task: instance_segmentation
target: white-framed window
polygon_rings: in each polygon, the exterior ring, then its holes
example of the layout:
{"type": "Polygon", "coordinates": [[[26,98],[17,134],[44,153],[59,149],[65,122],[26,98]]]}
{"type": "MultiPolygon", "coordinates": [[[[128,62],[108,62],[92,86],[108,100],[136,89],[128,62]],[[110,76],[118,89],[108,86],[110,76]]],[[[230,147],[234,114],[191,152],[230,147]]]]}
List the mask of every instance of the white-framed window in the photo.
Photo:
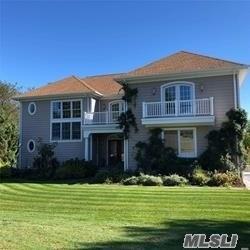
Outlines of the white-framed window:
{"type": "Polygon", "coordinates": [[[196,128],[171,128],[169,129],[164,129],[164,132],[165,146],[170,147],[171,147],[175,150],[179,157],[188,158],[192,158],[197,157],[197,141],[196,128]]]}
{"type": "Polygon", "coordinates": [[[28,112],[30,115],[34,115],[36,112],[36,106],[35,102],[31,102],[30,104],[29,102],[28,108],[28,112]]]}
{"type": "Polygon", "coordinates": [[[82,100],[62,100],[58,101],[52,101],[51,104],[51,141],[63,142],[68,141],[80,141],[81,139],[82,114],[82,100]]]}
{"type": "Polygon", "coordinates": [[[28,152],[32,153],[33,152],[35,151],[35,141],[32,139],[30,139],[27,143],[27,148],[28,152]]]}
{"type": "Polygon", "coordinates": [[[109,103],[109,111],[111,115],[111,119],[115,121],[116,121],[121,113],[125,111],[125,102],[122,100],[116,100],[109,103]]]}
{"type": "Polygon", "coordinates": [[[172,82],[165,84],[161,86],[161,101],[167,104],[165,106],[165,111],[167,115],[183,114],[184,115],[193,114],[194,106],[193,108],[194,103],[193,101],[195,98],[195,84],[191,82],[180,81],[176,82],[172,82]]]}

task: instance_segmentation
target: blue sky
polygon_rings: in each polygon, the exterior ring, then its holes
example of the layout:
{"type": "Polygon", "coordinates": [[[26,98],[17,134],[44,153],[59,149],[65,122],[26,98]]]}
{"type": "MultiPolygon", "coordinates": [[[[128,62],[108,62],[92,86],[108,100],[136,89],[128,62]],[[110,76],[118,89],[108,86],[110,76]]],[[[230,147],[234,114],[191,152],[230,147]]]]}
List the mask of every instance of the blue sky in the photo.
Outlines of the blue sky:
{"type": "MultiPolygon", "coordinates": [[[[243,63],[250,64],[250,23],[249,19],[250,7],[250,2],[246,1],[174,1],[126,1],[4,1],[0,1],[1,16],[0,79],[18,83],[24,90],[31,87],[36,87],[72,74],[82,76],[109,73],[124,72],[145,64],[162,57],[180,50],[186,50],[223,58],[243,63]]],[[[250,75],[241,90],[241,104],[250,114],[250,75]]]]}

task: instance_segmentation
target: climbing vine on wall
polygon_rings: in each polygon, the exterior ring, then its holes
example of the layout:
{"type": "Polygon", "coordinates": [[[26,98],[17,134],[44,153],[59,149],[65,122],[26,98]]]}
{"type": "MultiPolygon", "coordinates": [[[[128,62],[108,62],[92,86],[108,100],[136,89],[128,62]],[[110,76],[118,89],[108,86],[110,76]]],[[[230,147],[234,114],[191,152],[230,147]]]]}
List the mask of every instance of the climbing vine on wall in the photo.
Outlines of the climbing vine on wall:
{"type": "Polygon", "coordinates": [[[238,169],[245,166],[244,158],[245,158],[244,152],[243,141],[247,126],[247,114],[245,110],[241,109],[230,109],[226,114],[228,121],[224,122],[219,130],[211,130],[207,136],[208,141],[208,145],[207,149],[201,156],[199,160],[203,168],[210,170],[215,170],[213,169],[222,170],[229,170],[238,169]]]}
{"type": "MultiPolygon", "coordinates": [[[[127,139],[129,138],[129,134],[131,130],[131,127],[133,127],[135,132],[139,131],[138,130],[138,129],[135,116],[133,113],[131,108],[129,108],[122,112],[118,118],[119,126],[123,131],[125,139],[127,139]]],[[[138,91],[137,88],[130,88],[127,83],[122,83],[122,87],[121,90],[123,90],[124,94],[122,98],[126,103],[129,107],[129,104],[133,104],[135,107],[136,102],[136,99],[138,91]]]]}

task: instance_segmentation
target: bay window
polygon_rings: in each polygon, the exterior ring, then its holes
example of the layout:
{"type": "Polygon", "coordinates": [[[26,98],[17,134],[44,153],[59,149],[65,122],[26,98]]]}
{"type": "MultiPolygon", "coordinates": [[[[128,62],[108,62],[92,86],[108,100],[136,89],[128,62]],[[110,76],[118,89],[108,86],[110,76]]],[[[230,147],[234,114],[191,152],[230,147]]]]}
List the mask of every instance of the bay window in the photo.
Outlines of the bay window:
{"type": "Polygon", "coordinates": [[[81,110],[82,104],[81,100],[67,100],[63,101],[52,101],[51,110],[51,140],[54,141],[73,141],[80,140],[81,138],[82,111],[81,110]]]}

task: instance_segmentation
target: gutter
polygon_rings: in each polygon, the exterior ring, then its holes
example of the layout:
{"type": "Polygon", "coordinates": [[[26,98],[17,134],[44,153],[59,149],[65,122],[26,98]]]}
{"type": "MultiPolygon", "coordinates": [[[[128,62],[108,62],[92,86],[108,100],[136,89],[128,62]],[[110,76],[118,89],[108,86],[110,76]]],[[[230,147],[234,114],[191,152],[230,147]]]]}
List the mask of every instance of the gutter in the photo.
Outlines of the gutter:
{"type": "Polygon", "coordinates": [[[33,101],[42,100],[46,100],[62,98],[79,98],[92,96],[97,97],[99,97],[99,95],[91,93],[83,93],[77,92],[75,93],[59,94],[55,94],[39,96],[16,96],[12,98],[13,100],[18,101],[30,101],[35,100],[33,101]]]}
{"type": "Polygon", "coordinates": [[[177,79],[192,78],[197,77],[201,77],[221,75],[227,75],[232,74],[237,70],[246,69],[250,66],[247,65],[231,68],[219,70],[214,70],[198,71],[200,70],[190,72],[170,73],[164,73],[147,75],[137,76],[127,76],[113,79],[115,80],[119,83],[125,83],[123,82],[130,83],[138,83],[143,81],[144,82],[150,82],[158,80],[165,80],[170,79],[168,80],[177,79]]]}

